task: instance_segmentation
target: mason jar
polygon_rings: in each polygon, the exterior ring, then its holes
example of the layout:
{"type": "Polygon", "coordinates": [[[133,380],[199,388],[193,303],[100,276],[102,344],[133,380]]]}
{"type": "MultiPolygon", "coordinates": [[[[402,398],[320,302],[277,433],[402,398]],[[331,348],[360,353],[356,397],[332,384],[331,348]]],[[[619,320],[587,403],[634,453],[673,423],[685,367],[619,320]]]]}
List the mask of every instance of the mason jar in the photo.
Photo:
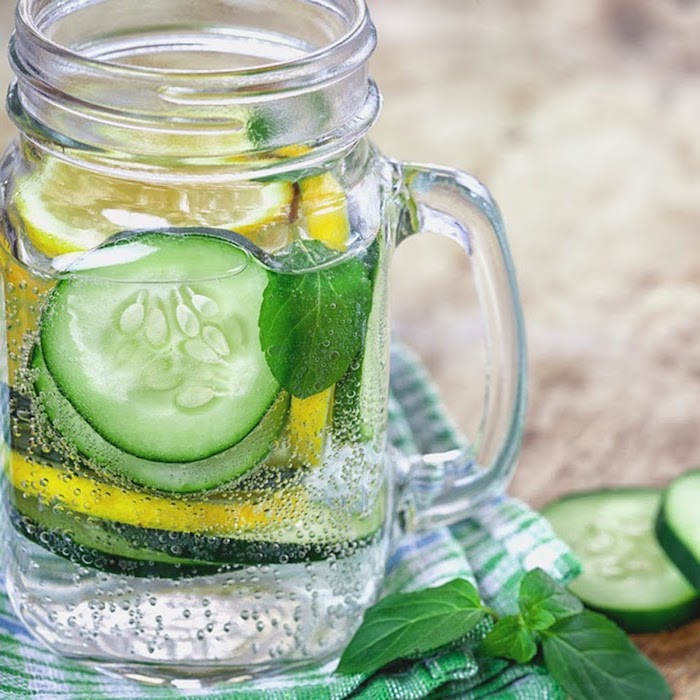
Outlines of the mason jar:
{"type": "Polygon", "coordinates": [[[366,137],[379,111],[380,96],[366,69],[376,34],[362,0],[150,0],[20,0],[9,54],[16,77],[8,92],[8,111],[19,133],[0,164],[0,262],[4,311],[2,365],[4,448],[3,500],[7,530],[6,583],[15,608],[29,630],[58,653],[114,673],[161,682],[204,684],[221,680],[284,674],[303,666],[331,667],[378,594],[392,541],[404,531],[442,526],[463,518],[474,504],[505,489],[520,443],[525,399],[525,343],[515,277],[498,209],[485,188],[465,172],[388,160],[366,137]],[[480,428],[469,443],[419,457],[387,449],[390,342],[388,270],[395,245],[425,231],[441,234],[460,244],[469,262],[483,317],[485,397],[480,428]]]}

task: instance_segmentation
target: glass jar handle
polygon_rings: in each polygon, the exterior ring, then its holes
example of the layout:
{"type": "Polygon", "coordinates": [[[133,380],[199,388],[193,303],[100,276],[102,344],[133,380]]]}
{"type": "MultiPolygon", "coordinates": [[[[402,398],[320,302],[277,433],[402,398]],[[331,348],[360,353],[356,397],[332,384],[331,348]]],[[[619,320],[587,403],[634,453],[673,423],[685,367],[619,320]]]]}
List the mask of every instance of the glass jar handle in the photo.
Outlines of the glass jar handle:
{"type": "Polygon", "coordinates": [[[405,528],[421,530],[452,523],[464,518],[465,509],[503,490],[511,476],[520,446],[526,403],[526,346],[524,324],[515,274],[502,220],[497,205],[484,185],[467,173],[453,169],[410,163],[394,163],[403,199],[400,212],[397,239],[398,243],[415,234],[430,233],[443,235],[459,243],[470,260],[484,324],[486,352],[486,382],[484,404],[478,434],[470,445],[456,449],[411,457],[401,460],[399,506],[405,528]]]}

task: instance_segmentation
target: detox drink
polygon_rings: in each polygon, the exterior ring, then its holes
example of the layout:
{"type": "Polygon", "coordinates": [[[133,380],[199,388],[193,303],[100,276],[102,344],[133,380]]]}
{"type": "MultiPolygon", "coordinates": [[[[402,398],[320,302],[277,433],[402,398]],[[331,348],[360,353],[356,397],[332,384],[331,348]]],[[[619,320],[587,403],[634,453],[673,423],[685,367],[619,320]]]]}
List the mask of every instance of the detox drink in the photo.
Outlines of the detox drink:
{"type": "Polygon", "coordinates": [[[242,680],[332,662],[348,642],[382,584],[392,534],[437,528],[464,519],[470,507],[503,492],[513,469],[523,425],[526,392],[524,330],[513,266],[497,206],[484,186],[465,172],[382,157],[367,137],[382,101],[367,68],[377,37],[363,0],[148,0],[18,0],[9,58],[15,75],[6,106],[19,135],[0,163],[0,267],[5,339],[0,356],[3,434],[2,518],[9,531],[4,564],[9,597],[29,630],[59,653],[115,673],[190,689],[220,679],[242,680]],[[469,260],[483,333],[461,334],[482,341],[484,411],[469,445],[445,444],[443,432],[423,436],[421,417],[435,418],[414,377],[400,375],[406,413],[418,438],[395,436],[412,457],[387,456],[388,367],[388,266],[394,245],[423,232],[447,236],[469,260]]]}
{"type": "Polygon", "coordinates": [[[233,669],[289,666],[338,654],[360,621],[362,610],[373,600],[385,560],[391,488],[383,462],[387,387],[386,246],[382,232],[363,230],[341,181],[330,172],[227,185],[138,183],[36,153],[31,153],[31,174],[5,187],[5,221],[1,251],[7,337],[4,506],[10,523],[8,585],[28,626],[56,650],[124,671],[178,664],[177,675],[218,676],[233,669]]]}

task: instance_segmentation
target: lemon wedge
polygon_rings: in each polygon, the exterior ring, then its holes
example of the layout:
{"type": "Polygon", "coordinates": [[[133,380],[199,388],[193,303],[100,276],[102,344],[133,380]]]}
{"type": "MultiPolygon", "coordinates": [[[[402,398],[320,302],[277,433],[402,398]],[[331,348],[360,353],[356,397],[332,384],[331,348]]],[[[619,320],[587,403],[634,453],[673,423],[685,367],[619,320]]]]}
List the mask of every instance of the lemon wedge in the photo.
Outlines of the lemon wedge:
{"type": "Polygon", "coordinates": [[[179,184],[150,183],[113,177],[83,169],[52,157],[47,160],[32,173],[19,181],[10,195],[8,211],[13,226],[27,237],[37,250],[51,258],[64,254],[84,251],[97,247],[111,236],[122,231],[191,226],[222,228],[253,238],[268,225],[288,221],[294,196],[293,184],[285,181],[231,183],[179,184]]]}

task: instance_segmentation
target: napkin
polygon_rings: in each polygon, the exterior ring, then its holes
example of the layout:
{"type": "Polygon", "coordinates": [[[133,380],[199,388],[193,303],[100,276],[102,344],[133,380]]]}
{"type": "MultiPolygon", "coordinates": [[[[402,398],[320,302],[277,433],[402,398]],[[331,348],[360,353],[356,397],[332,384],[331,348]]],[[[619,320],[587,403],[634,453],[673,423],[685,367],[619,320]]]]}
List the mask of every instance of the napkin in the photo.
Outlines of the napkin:
{"type": "MultiPolygon", "coordinates": [[[[244,683],[201,690],[144,686],[132,681],[105,676],[85,666],[57,657],[32,638],[13,613],[0,575],[0,697],[4,700],[127,700],[175,699],[220,700],[340,700],[347,697],[369,700],[417,700],[421,698],[462,698],[478,700],[562,700],[567,696],[540,665],[519,664],[493,659],[477,663],[473,650],[488,630],[487,622],[479,626],[463,639],[439,652],[391,666],[391,671],[367,676],[360,674],[345,676],[313,670],[299,673],[283,685],[274,681],[244,683]]],[[[436,586],[459,576],[476,584],[483,600],[502,615],[516,611],[518,586],[525,572],[538,566],[564,584],[580,573],[578,561],[562,542],[556,538],[545,520],[517,499],[503,495],[466,512],[465,519],[455,525],[426,532],[408,534],[398,538],[389,559],[382,595],[436,586]]],[[[394,447],[405,453],[438,452],[462,447],[466,443],[447,414],[432,383],[419,361],[402,346],[392,350],[390,417],[390,439],[394,447]]]]}

